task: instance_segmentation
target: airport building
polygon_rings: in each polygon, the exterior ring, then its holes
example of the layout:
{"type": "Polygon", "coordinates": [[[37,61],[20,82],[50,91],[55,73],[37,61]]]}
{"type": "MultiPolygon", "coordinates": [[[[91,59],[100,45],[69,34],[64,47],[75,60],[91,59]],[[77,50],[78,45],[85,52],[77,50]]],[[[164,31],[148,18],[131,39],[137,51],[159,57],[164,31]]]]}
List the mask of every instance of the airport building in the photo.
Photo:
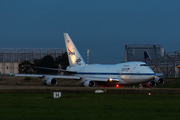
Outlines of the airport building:
{"type": "Polygon", "coordinates": [[[55,58],[61,55],[64,51],[64,49],[60,48],[0,48],[0,74],[19,73],[18,72],[18,65],[26,60],[32,62],[35,60],[33,59],[40,59],[47,55],[51,55],[54,59],[55,58]]]}
{"type": "Polygon", "coordinates": [[[164,48],[161,45],[157,44],[140,44],[142,45],[136,44],[127,44],[125,45],[124,62],[133,61],[142,61],[146,62],[148,66],[150,66],[152,70],[156,73],[163,73],[164,76],[162,77],[169,78],[179,78],[180,76],[180,50],[169,52],[165,52],[164,48]],[[147,55],[149,56],[147,59],[147,55]]]}
{"type": "Polygon", "coordinates": [[[125,47],[125,55],[124,59],[125,63],[127,61],[143,61],[145,60],[144,55],[145,50],[149,55],[151,60],[152,59],[156,59],[162,57],[163,57],[165,52],[163,47],[161,45],[157,44],[152,45],[150,44],[126,44],[125,47]]]}

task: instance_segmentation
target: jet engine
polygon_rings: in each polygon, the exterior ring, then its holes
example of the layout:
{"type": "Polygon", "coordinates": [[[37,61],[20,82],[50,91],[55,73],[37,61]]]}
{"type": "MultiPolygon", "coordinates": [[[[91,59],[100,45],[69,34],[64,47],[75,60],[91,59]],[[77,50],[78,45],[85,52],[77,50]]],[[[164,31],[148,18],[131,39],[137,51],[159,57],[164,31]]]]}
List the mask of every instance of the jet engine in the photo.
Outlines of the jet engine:
{"type": "Polygon", "coordinates": [[[56,79],[52,78],[48,78],[42,82],[44,83],[42,84],[49,85],[55,86],[57,83],[56,79]]]}
{"type": "Polygon", "coordinates": [[[156,85],[155,80],[154,82],[153,80],[145,84],[145,88],[146,87],[154,88],[156,85]]]}
{"type": "Polygon", "coordinates": [[[85,81],[84,83],[84,87],[95,87],[96,86],[96,82],[94,81],[85,81]]]}
{"type": "Polygon", "coordinates": [[[163,85],[164,83],[164,82],[163,78],[159,77],[156,77],[156,79],[154,79],[155,83],[159,85],[163,85]]]}

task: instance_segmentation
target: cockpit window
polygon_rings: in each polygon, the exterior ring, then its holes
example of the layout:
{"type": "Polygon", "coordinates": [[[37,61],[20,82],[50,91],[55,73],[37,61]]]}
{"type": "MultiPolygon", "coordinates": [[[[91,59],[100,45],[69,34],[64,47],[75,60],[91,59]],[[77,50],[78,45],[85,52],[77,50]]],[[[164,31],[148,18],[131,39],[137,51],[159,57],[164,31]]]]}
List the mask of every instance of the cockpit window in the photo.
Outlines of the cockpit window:
{"type": "Polygon", "coordinates": [[[147,64],[142,64],[139,66],[147,66],[147,64]]]}

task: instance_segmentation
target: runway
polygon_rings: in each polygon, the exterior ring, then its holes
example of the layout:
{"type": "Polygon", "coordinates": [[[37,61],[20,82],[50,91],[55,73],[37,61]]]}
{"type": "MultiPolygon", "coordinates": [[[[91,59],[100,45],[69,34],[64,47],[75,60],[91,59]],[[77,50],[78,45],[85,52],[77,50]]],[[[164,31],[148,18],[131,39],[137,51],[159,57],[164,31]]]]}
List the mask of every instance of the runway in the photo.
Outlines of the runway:
{"type": "Polygon", "coordinates": [[[150,93],[155,94],[180,94],[180,88],[132,88],[128,87],[124,88],[106,87],[86,87],[68,86],[34,86],[29,86],[11,85],[0,85],[0,93],[8,92],[12,92],[14,93],[18,92],[22,93],[27,92],[37,93],[46,92],[57,92],[57,91],[65,93],[95,93],[95,90],[103,90],[106,92],[104,93],[115,94],[146,94],[150,93]]]}

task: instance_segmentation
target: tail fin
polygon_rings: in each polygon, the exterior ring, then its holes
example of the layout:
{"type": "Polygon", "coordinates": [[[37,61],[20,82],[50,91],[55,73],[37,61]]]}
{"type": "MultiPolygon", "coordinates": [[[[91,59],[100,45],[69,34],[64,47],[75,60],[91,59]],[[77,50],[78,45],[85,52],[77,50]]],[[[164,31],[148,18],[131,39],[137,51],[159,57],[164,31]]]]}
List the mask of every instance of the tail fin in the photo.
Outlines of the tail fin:
{"type": "Polygon", "coordinates": [[[79,52],[73,42],[68,34],[69,33],[64,33],[64,36],[66,47],[67,52],[70,66],[74,67],[81,66],[85,66],[85,63],[79,52]]]}
{"type": "Polygon", "coordinates": [[[144,57],[146,61],[148,59],[151,60],[151,57],[147,51],[144,51],[144,57]]]}

